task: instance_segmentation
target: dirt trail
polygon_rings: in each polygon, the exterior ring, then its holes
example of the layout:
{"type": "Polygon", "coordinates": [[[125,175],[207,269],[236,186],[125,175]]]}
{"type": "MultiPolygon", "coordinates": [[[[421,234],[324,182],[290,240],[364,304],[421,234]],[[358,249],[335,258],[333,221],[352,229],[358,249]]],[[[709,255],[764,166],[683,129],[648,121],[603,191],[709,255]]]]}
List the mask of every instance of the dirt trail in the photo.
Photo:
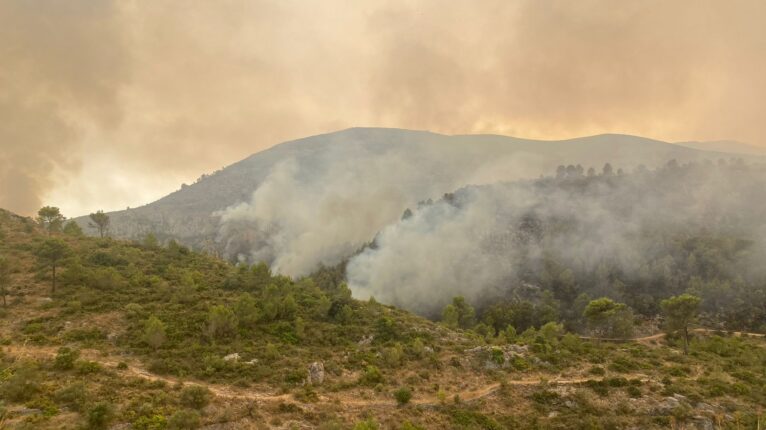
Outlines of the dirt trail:
{"type": "MultiPolygon", "coordinates": [[[[80,349],[81,358],[98,363],[124,376],[140,378],[151,381],[162,381],[171,385],[182,383],[186,385],[199,385],[208,388],[214,395],[224,398],[237,398],[249,400],[274,401],[286,401],[292,398],[286,394],[272,394],[241,389],[225,385],[215,384],[179,378],[171,376],[163,376],[152,373],[140,366],[127,360],[103,355],[100,351],[89,349],[80,349]],[[127,363],[127,369],[117,369],[117,365],[122,362],[127,363]]],[[[56,356],[58,347],[30,345],[8,345],[2,347],[3,351],[18,358],[51,358],[56,356]]]]}
{"type": "MultiPolygon", "coordinates": [[[[593,340],[609,342],[628,342],[649,343],[666,337],[666,333],[661,332],[649,336],[633,338],[602,338],[596,337],[580,336],[580,339],[587,340],[593,340]]],[[[697,328],[689,330],[693,333],[718,333],[716,332],[724,333],[738,337],[744,336],[755,337],[766,337],[766,334],[758,333],[735,331],[731,331],[703,328],[697,328]]]]}

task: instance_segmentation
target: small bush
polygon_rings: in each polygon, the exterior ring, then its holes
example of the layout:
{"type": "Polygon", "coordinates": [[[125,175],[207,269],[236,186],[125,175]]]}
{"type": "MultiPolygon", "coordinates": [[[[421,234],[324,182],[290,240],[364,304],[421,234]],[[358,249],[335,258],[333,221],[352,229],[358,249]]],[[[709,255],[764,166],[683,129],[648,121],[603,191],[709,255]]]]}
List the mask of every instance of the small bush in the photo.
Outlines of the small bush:
{"type": "Polygon", "coordinates": [[[614,387],[624,387],[628,385],[629,385],[629,381],[626,378],[622,377],[613,377],[615,378],[610,378],[606,380],[606,382],[609,386],[614,387]]]}
{"type": "Polygon", "coordinates": [[[377,430],[380,428],[376,421],[371,418],[366,420],[359,422],[354,425],[353,430],[377,430]]]}
{"type": "Polygon", "coordinates": [[[523,371],[527,370],[531,367],[529,363],[526,359],[516,356],[518,357],[514,357],[511,361],[511,364],[514,369],[519,371],[523,371]]]}
{"type": "Polygon", "coordinates": [[[598,375],[600,376],[605,374],[606,373],[604,368],[599,366],[594,366],[589,369],[589,374],[594,375],[598,375]]]}
{"type": "Polygon", "coordinates": [[[101,367],[97,362],[89,361],[79,361],[75,363],[76,372],[81,375],[86,375],[101,372],[101,367]]]}
{"type": "Polygon", "coordinates": [[[633,398],[640,398],[642,395],[641,391],[638,387],[631,385],[626,390],[628,395],[633,398]]]}
{"type": "Polygon", "coordinates": [[[280,402],[278,405],[277,409],[279,413],[298,413],[302,411],[302,410],[297,404],[293,403],[288,403],[280,402]]]}
{"type": "Polygon", "coordinates": [[[88,411],[87,420],[87,429],[98,430],[107,429],[114,417],[114,411],[112,406],[107,403],[103,402],[95,405],[93,408],[88,411]]]}
{"type": "Polygon", "coordinates": [[[71,349],[67,347],[63,347],[59,348],[58,352],[54,360],[53,368],[59,370],[70,370],[74,368],[76,360],[80,357],[80,351],[75,349],[71,349]]]}
{"type": "Polygon", "coordinates": [[[106,334],[101,330],[97,328],[86,328],[84,329],[72,329],[65,333],[64,339],[68,341],[79,342],[91,342],[106,339],[106,334]]]}
{"type": "Polygon", "coordinates": [[[608,366],[610,370],[617,372],[623,373],[627,373],[638,369],[641,367],[635,361],[625,358],[621,357],[617,358],[608,366]]]}
{"type": "Polygon", "coordinates": [[[30,400],[36,394],[40,391],[40,385],[38,372],[33,367],[21,367],[9,378],[0,387],[0,397],[13,402],[22,402],[30,400]]]}
{"type": "Polygon", "coordinates": [[[608,395],[609,391],[609,386],[606,381],[588,380],[585,384],[594,391],[597,395],[604,397],[608,395]]]}
{"type": "Polygon", "coordinates": [[[409,388],[403,387],[394,392],[394,396],[396,400],[399,405],[405,405],[409,403],[412,397],[412,392],[409,388]]]}
{"type": "Polygon", "coordinates": [[[181,410],[172,415],[167,426],[169,430],[191,430],[199,428],[201,424],[200,421],[200,416],[198,412],[193,410],[181,410]]]}
{"type": "Polygon", "coordinates": [[[367,366],[359,382],[365,385],[375,385],[383,382],[384,378],[380,370],[375,366],[367,366]]]}
{"type": "Polygon", "coordinates": [[[198,410],[203,408],[209,404],[210,390],[203,386],[193,385],[182,389],[180,397],[181,404],[187,407],[198,410]]]}
{"type": "Polygon", "coordinates": [[[81,411],[86,401],[86,391],[84,383],[80,382],[68,386],[58,391],[54,395],[54,399],[55,401],[73,411],[81,411]]]}
{"type": "Polygon", "coordinates": [[[556,402],[560,398],[559,394],[553,391],[547,390],[544,389],[536,392],[531,395],[531,399],[537,403],[545,405],[550,405],[556,402]]]}

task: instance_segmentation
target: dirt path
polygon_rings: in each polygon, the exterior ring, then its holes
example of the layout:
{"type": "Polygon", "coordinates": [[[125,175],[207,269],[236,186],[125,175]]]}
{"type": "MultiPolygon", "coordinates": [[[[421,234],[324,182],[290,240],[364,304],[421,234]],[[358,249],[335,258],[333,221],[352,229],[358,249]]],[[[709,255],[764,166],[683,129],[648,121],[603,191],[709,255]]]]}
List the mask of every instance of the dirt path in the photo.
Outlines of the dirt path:
{"type": "MultiPolygon", "coordinates": [[[[653,335],[643,337],[631,338],[602,338],[596,337],[580,336],[580,339],[587,340],[592,340],[610,342],[635,342],[647,344],[666,337],[666,333],[661,332],[653,335]]],[[[704,328],[697,328],[689,330],[693,333],[718,333],[716,332],[724,333],[738,337],[744,336],[753,337],[766,337],[766,334],[760,333],[733,331],[720,330],[704,328]]]]}
{"type": "MultiPolygon", "coordinates": [[[[291,400],[291,396],[286,394],[275,394],[235,388],[227,385],[213,384],[200,381],[186,380],[171,376],[158,375],[150,372],[134,362],[104,355],[100,351],[89,349],[80,349],[81,358],[98,363],[123,376],[132,377],[153,381],[162,381],[171,385],[182,383],[186,385],[199,385],[208,388],[214,395],[224,398],[238,398],[247,400],[270,401],[274,402],[291,400]],[[117,365],[122,362],[127,363],[127,369],[117,369],[117,365]]],[[[37,358],[52,358],[56,356],[59,347],[29,345],[8,345],[2,347],[3,351],[20,359],[37,358]]]]}

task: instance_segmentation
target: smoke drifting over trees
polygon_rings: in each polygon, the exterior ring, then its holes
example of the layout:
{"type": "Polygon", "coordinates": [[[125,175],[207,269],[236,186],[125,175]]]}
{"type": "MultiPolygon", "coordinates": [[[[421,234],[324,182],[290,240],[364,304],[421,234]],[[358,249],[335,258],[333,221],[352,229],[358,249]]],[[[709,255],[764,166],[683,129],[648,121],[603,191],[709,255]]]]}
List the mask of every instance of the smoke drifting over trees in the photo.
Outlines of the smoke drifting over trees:
{"type": "MultiPolygon", "coordinates": [[[[642,162],[655,167],[673,158],[688,161],[720,156],[648,139],[621,135],[605,135],[561,141],[536,141],[489,135],[447,136],[432,133],[392,129],[357,128],[290,142],[245,160],[251,167],[239,166],[179,192],[178,205],[182,194],[199,194],[200,205],[219,204],[220,226],[209,227],[215,232],[218,249],[225,257],[250,262],[266,261],[276,272],[293,276],[307,275],[322,265],[334,265],[354,254],[387,225],[399,219],[405,209],[429,198],[437,199],[444,194],[469,184],[483,184],[531,178],[553,171],[558,163],[581,163],[588,166],[613,162],[617,166],[633,168],[642,162]],[[244,171],[241,187],[255,189],[241,201],[226,203],[218,201],[224,193],[222,187],[233,188],[233,180],[214,186],[208,184],[236,174],[235,170],[244,171]]],[[[163,222],[184,216],[181,228],[191,224],[188,220],[195,210],[183,199],[184,212],[163,214],[163,222]]],[[[477,217],[488,216],[487,220],[476,220],[477,225],[491,225],[494,214],[483,209],[477,217]]],[[[446,244],[442,251],[456,245],[458,254],[464,253],[464,244],[446,244]]],[[[442,237],[434,237],[434,246],[441,246],[442,237]]],[[[199,229],[184,234],[199,235],[199,229]]],[[[480,254],[470,253],[478,259],[480,254]]]]}
{"type": "Polygon", "coordinates": [[[762,264],[766,255],[766,169],[734,162],[726,164],[700,163],[683,165],[673,161],[653,172],[641,167],[631,174],[604,173],[589,177],[575,167],[561,169],[557,176],[538,180],[465,187],[436,202],[421,204],[409,216],[381,230],[372,245],[349,261],[346,274],[355,297],[370,297],[433,316],[454,296],[461,295],[479,305],[501,298],[540,297],[540,291],[549,291],[562,306],[563,313],[584,293],[591,297],[610,296],[645,314],[657,314],[660,299],[691,289],[702,296],[710,312],[726,313],[737,309],[736,318],[753,322],[763,318],[763,288],[766,272],[762,264]]]}

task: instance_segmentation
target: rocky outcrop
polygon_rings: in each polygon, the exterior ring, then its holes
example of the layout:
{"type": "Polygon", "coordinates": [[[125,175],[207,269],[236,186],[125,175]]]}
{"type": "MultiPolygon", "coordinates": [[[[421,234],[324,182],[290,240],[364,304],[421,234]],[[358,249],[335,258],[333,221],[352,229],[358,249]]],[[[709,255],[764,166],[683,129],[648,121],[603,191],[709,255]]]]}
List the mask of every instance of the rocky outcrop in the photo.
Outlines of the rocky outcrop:
{"type": "Polygon", "coordinates": [[[321,385],[324,381],[325,375],[324,366],[322,362],[314,362],[309,365],[308,370],[308,374],[307,383],[310,385],[321,385]]]}

